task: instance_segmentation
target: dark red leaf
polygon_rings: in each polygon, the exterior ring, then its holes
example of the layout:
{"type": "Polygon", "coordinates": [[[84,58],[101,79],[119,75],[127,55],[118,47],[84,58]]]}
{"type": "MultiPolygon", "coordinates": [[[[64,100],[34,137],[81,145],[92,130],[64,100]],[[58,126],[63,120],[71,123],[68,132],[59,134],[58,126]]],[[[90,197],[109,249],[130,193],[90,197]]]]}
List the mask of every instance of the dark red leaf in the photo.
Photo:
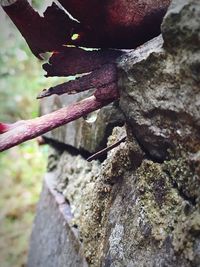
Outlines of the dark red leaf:
{"type": "Polygon", "coordinates": [[[53,51],[60,50],[63,44],[70,42],[72,33],[80,30],[80,24],[70,19],[66,13],[55,4],[53,3],[51,7],[48,7],[44,14],[44,17],[41,17],[30,5],[27,0],[17,0],[14,4],[7,6],[2,7],[14,23],[21,33],[26,40],[30,48],[34,54],[38,57],[40,57],[40,53],[43,53],[49,51],[53,51]]]}
{"type": "Polygon", "coordinates": [[[81,92],[87,90],[91,88],[98,88],[104,86],[113,82],[117,82],[117,75],[116,66],[113,64],[105,64],[107,65],[103,65],[100,69],[94,71],[89,74],[62,84],[52,87],[47,90],[48,89],[45,89],[39,94],[37,98],[39,99],[40,98],[47,97],[54,94],[61,95],[66,93],[71,94],[81,92]]]}
{"type": "Polygon", "coordinates": [[[48,72],[46,76],[67,76],[84,73],[90,72],[99,68],[105,64],[111,64],[116,62],[116,59],[124,52],[117,50],[98,50],[88,51],[78,48],[66,47],[63,51],[53,54],[48,63],[43,65],[44,70],[48,72]]]}

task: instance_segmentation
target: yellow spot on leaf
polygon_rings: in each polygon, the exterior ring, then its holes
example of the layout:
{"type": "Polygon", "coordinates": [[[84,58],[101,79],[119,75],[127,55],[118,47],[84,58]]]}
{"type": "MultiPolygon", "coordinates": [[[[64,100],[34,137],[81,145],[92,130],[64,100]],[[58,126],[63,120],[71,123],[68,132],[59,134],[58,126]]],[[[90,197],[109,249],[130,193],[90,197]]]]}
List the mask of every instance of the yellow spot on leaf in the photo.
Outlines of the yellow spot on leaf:
{"type": "Polygon", "coordinates": [[[74,41],[78,39],[79,38],[79,34],[76,33],[72,35],[71,40],[74,41]]]}

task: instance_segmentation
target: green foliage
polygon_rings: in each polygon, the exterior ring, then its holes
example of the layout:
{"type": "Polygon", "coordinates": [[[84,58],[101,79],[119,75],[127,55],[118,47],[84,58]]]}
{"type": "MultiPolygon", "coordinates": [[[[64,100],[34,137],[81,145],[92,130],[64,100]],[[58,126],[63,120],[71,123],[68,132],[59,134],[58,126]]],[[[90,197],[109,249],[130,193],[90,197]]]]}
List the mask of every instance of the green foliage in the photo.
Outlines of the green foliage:
{"type": "MultiPolygon", "coordinates": [[[[27,257],[28,244],[33,220],[35,213],[35,205],[38,200],[42,182],[42,177],[45,172],[48,146],[38,147],[36,141],[26,143],[0,154],[0,237],[0,265],[3,267],[24,267],[27,257]]],[[[38,116],[39,104],[36,98],[37,94],[44,88],[48,88],[58,82],[57,78],[46,79],[41,67],[42,63],[36,58],[32,54],[23,38],[9,19],[0,8],[0,104],[0,121],[9,122],[13,122],[22,119],[29,119],[38,116]]],[[[31,3],[37,8],[45,2],[36,0],[31,3]]],[[[60,82],[65,81],[60,79],[60,82]]]]}
{"type": "Polygon", "coordinates": [[[31,227],[35,212],[35,204],[37,203],[39,194],[41,187],[42,175],[45,171],[47,155],[46,151],[48,147],[44,146],[39,150],[36,141],[32,141],[10,150],[1,154],[0,159],[0,192],[1,196],[0,201],[0,233],[1,237],[0,242],[0,252],[1,266],[8,267],[14,266],[19,267],[23,266],[26,262],[27,256],[28,243],[31,230],[31,227]]]}
{"type": "Polygon", "coordinates": [[[41,6],[41,0],[32,0],[32,6],[37,9],[39,9],[41,6]]]}
{"type": "Polygon", "coordinates": [[[1,99],[0,112],[0,121],[9,121],[11,122],[17,119],[23,119],[31,117],[37,113],[37,108],[38,104],[34,96],[37,92],[45,79],[42,79],[42,73],[41,69],[40,64],[37,59],[32,56],[30,51],[28,47],[19,33],[15,29],[9,20],[5,16],[4,14],[0,14],[1,15],[0,22],[0,30],[1,34],[0,43],[0,95],[1,99]]]}
{"type": "MultiPolygon", "coordinates": [[[[45,172],[48,146],[39,147],[36,141],[31,141],[0,154],[0,235],[0,262],[2,267],[24,267],[26,262],[29,238],[35,211],[35,204],[37,203],[42,182],[42,177],[45,172]]],[[[0,106],[0,121],[11,122],[21,119],[27,119],[38,116],[38,109],[39,105],[36,99],[37,93],[45,87],[49,86],[51,81],[47,81],[43,76],[41,64],[31,53],[28,47],[18,31],[15,28],[5,14],[0,12],[0,106]]]]}

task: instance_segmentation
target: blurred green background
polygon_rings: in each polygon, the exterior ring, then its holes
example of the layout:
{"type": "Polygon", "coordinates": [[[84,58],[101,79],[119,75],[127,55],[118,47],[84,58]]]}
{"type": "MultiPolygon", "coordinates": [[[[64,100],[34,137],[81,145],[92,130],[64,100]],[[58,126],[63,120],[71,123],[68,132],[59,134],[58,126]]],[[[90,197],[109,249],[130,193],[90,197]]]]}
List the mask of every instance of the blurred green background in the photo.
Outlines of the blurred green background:
{"type": "MultiPolygon", "coordinates": [[[[38,200],[42,182],[42,177],[45,171],[48,154],[48,146],[38,146],[37,142],[34,140],[13,148],[0,154],[0,266],[5,267],[21,267],[26,265],[28,245],[36,204],[38,200]]],[[[44,78],[44,74],[41,67],[41,62],[34,57],[20,34],[5,13],[0,9],[0,121],[11,122],[21,119],[26,119],[38,116],[39,105],[36,96],[39,91],[51,85],[51,80],[44,78]]],[[[47,5],[49,1],[32,1],[33,6],[40,8],[43,4],[47,5]]]]}

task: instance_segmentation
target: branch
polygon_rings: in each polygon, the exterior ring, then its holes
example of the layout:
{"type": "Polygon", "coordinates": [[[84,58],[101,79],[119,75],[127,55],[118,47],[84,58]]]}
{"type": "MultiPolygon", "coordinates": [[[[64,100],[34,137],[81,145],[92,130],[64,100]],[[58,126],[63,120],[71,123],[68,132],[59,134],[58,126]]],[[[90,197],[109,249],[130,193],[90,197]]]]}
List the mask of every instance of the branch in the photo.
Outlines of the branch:
{"type": "Polygon", "coordinates": [[[120,145],[121,143],[126,141],[126,136],[120,139],[120,140],[113,144],[97,152],[88,158],[87,159],[88,162],[92,162],[90,161],[95,160],[99,158],[103,155],[105,154],[114,148],[120,145]]]}
{"type": "Polygon", "coordinates": [[[118,57],[122,55],[125,52],[118,50],[114,50],[110,49],[106,50],[96,50],[88,51],[80,48],[74,47],[64,47],[63,51],[54,53],[50,58],[49,63],[43,64],[43,68],[47,73],[46,77],[57,76],[67,76],[74,75],[82,73],[87,73],[98,69],[102,67],[102,65],[109,64],[115,64],[118,57]]]}
{"type": "Polygon", "coordinates": [[[114,82],[109,84],[108,84],[98,88],[94,93],[94,95],[98,101],[109,101],[113,99],[118,99],[119,97],[119,95],[118,86],[116,82],[114,82]]]}
{"type": "Polygon", "coordinates": [[[116,66],[113,64],[104,65],[99,69],[89,74],[64,83],[48,89],[44,89],[37,97],[38,99],[50,96],[55,94],[57,95],[61,95],[66,93],[71,94],[82,92],[92,88],[99,88],[101,87],[117,81],[117,75],[116,66]]]}
{"type": "Polygon", "coordinates": [[[4,133],[0,137],[0,152],[5,150],[21,143],[39,136],[51,130],[60,126],[68,123],[88,114],[93,111],[97,110],[110,103],[117,99],[118,95],[115,91],[113,94],[109,96],[109,101],[108,98],[103,101],[98,101],[94,95],[86,99],[79,102],[46,115],[33,119],[25,121],[20,121],[14,124],[6,124],[0,123],[0,131],[4,133]]]}

